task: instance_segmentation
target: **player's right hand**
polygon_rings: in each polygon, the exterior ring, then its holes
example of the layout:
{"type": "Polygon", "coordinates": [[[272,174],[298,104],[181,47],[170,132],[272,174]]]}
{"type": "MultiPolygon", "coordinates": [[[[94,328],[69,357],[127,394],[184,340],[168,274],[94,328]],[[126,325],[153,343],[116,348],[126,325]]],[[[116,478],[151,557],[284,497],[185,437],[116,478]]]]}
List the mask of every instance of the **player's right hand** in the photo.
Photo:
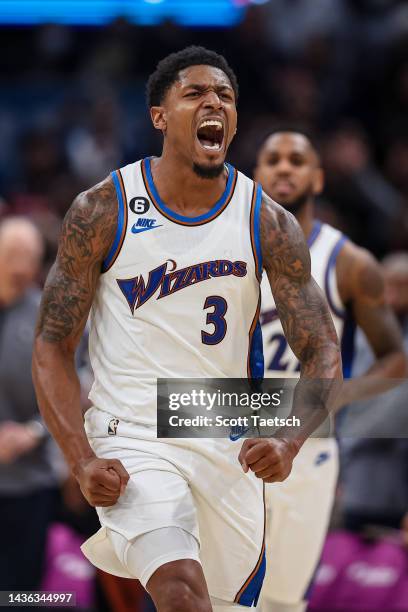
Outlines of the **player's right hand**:
{"type": "Polygon", "coordinates": [[[284,481],[291,473],[293,461],[300,447],[294,441],[281,438],[248,438],[243,443],[239,454],[238,459],[242,466],[244,472],[246,473],[250,470],[254,472],[257,478],[262,479],[265,483],[280,482],[284,481]]]}
{"type": "Polygon", "coordinates": [[[94,457],[81,461],[75,474],[82,492],[88,503],[92,506],[111,506],[116,503],[120,495],[124,492],[129,479],[129,475],[121,462],[116,459],[102,459],[94,457]]]}

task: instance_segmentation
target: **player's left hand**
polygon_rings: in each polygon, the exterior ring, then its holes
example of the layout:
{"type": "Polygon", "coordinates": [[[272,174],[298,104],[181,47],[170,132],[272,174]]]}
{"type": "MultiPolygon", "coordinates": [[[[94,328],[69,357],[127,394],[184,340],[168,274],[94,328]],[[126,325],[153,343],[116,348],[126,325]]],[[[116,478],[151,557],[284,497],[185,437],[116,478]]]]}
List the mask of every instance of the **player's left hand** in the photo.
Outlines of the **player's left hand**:
{"type": "Polygon", "coordinates": [[[261,478],[265,483],[280,482],[286,479],[289,475],[292,469],[293,461],[299,449],[298,445],[292,440],[273,438],[258,438],[256,439],[246,439],[243,444],[238,458],[245,473],[250,469],[254,472],[257,478],[261,478]]]}

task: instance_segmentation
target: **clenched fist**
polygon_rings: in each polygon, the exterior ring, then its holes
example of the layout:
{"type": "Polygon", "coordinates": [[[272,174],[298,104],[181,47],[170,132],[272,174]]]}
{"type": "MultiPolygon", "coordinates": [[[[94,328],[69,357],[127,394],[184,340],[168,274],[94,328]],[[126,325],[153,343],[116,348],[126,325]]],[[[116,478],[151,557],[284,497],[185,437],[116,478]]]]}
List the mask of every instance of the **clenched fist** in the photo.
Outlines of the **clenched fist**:
{"type": "Polygon", "coordinates": [[[246,439],[243,444],[238,458],[245,473],[250,469],[255,473],[256,477],[260,478],[267,483],[283,481],[288,477],[292,469],[293,461],[299,449],[299,445],[294,441],[285,439],[273,438],[258,438],[256,439],[246,439]]]}
{"type": "Polygon", "coordinates": [[[100,459],[96,457],[83,460],[75,471],[75,475],[77,479],[83,495],[91,506],[110,506],[115,504],[122,493],[124,493],[129,477],[128,473],[120,461],[116,459],[100,459]]]}

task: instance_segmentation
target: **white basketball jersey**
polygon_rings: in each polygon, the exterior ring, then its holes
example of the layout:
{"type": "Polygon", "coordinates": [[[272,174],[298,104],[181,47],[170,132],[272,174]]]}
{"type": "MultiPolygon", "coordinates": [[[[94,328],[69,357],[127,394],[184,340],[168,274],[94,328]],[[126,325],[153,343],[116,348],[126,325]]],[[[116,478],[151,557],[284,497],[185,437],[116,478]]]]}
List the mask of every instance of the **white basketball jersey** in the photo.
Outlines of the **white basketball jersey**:
{"type": "MultiPolygon", "coordinates": [[[[350,374],[353,351],[354,323],[349,311],[342,302],[338,290],[336,272],[336,263],[337,257],[346,239],[342,233],[328,225],[315,221],[313,228],[308,240],[311,258],[311,273],[317,283],[325,294],[329,305],[333,321],[341,344],[344,376],[349,378],[350,374]]],[[[266,274],[264,272],[261,286],[262,290],[261,322],[265,363],[265,377],[293,377],[299,375],[300,367],[299,362],[286,341],[266,274]]]]}
{"type": "Polygon", "coordinates": [[[161,200],[153,182],[150,159],[144,159],[112,173],[119,203],[117,233],[111,250],[104,263],[91,312],[90,355],[95,378],[90,397],[95,407],[121,418],[150,426],[156,423],[156,378],[207,378],[262,376],[262,345],[259,323],[261,264],[259,229],[261,188],[229,165],[227,183],[223,195],[207,214],[196,217],[186,217],[174,212],[161,200]]]}

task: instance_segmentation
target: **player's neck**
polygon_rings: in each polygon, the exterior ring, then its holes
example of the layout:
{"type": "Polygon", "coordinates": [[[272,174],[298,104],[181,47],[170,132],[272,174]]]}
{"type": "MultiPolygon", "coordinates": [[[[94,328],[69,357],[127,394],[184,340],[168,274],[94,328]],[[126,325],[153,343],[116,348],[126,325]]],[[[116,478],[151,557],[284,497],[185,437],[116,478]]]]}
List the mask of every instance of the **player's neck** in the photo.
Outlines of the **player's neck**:
{"type": "Polygon", "coordinates": [[[296,218],[300,225],[307,240],[308,239],[313,229],[314,221],[314,203],[312,200],[308,200],[305,204],[296,214],[296,218]]]}
{"type": "Polygon", "coordinates": [[[161,157],[152,159],[151,167],[155,186],[163,202],[171,209],[187,216],[195,216],[208,211],[221,197],[226,187],[227,173],[225,169],[219,177],[212,179],[200,178],[191,167],[163,151],[161,157]]]}

